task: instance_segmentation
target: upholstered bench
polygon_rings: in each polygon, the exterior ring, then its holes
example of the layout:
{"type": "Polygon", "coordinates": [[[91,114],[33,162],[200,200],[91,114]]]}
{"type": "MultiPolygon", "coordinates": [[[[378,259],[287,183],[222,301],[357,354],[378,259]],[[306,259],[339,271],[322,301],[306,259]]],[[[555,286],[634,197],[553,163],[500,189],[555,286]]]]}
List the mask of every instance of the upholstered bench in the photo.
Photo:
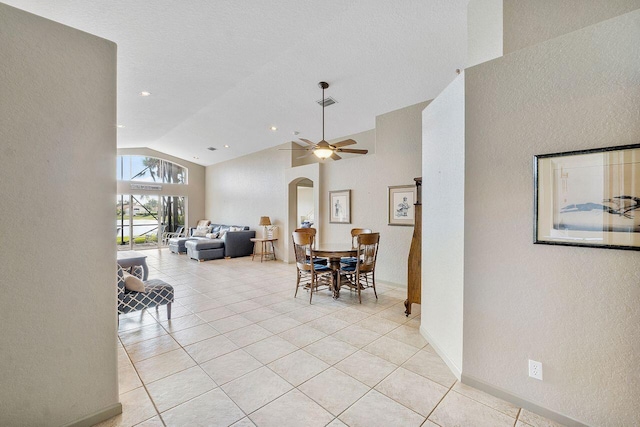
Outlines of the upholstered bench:
{"type": "Polygon", "coordinates": [[[224,241],[221,239],[207,239],[205,240],[189,240],[185,242],[187,254],[190,258],[200,261],[224,258],[224,241]]]}
{"type": "Polygon", "coordinates": [[[180,254],[181,253],[186,253],[186,248],[185,243],[190,239],[186,237],[178,237],[176,238],[171,238],[168,240],[169,244],[169,249],[171,252],[180,254]]]}
{"type": "MultiPolygon", "coordinates": [[[[171,320],[171,305],[174,300],[174,290],[172,286],[161,280],[155,279],[144,281],[144,292],[131,291],[125,288],[125,281],[122,267],[118,265],[117,267],[118,305],[118,314],[122,314],[154,307],[162,305],[167,305],[167,318],[171,320]]],[[[132,274],[141,279],[142,268],[138,267],[132,267],[132,274]]]]}

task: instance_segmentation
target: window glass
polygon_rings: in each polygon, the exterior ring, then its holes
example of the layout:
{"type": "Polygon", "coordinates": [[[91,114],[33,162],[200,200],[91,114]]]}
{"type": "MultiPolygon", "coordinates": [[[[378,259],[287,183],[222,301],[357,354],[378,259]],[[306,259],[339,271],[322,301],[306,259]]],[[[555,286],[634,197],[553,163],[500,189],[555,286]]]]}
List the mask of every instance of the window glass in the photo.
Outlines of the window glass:
{"type": "Polygon", "coordinates": [[[132,155],[125,155],[123,156],[118,156],[116,171],[118,180],[146,182],[182,184],[187,184],[187,179],[188,169],[184,167],[166,160],[151,157],[132,155]]]}

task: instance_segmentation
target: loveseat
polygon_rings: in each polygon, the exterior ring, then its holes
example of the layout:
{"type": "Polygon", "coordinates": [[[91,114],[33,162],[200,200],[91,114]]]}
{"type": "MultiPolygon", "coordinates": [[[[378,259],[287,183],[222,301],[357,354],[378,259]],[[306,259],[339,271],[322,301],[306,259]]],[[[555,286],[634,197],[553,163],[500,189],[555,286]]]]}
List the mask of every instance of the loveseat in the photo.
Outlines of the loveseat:
{"type": "Polygon", "coordinates": [[[190,228],[188,237],[184,238],[175,238],[169,239],[169,248],[171,252],[178,253],[186,253],[190,258],[202,261],[204,260],[239,257],[251,255],[253,251],[253,243],[250,239],[255,237],[255,230],[249,230],[249,226],[232,226],[221,224],[211,224],[209,225],[190,228]]]}

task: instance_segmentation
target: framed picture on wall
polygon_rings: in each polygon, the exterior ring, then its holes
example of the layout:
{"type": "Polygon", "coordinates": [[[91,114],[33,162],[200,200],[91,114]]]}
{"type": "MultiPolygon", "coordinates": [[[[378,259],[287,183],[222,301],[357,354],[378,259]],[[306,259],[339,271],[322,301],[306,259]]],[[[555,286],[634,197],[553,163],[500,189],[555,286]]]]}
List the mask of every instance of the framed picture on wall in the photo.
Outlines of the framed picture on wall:
{"type": "Polygon", "coordinates": [[[350,198],[350,194],[351,190],[342,190],[338,191],[329,191],[330,223],[336,223],[351,224],[350,198]]]}
{"type": "Polygon", "coordinates": [[[534,243],[543,244],[595,247],[617,249],[640,250],[640,144],[589,150],[540,155],[534,157],[534,243]]]}
{"type": "Polygon", "coordinates": [[[414,205],[417,200],[417,191],[415,185],[404,185],[402,186],[392,186],[388,187],[388,225],[411,226],[415,226],[415,209],[414,205]]]}

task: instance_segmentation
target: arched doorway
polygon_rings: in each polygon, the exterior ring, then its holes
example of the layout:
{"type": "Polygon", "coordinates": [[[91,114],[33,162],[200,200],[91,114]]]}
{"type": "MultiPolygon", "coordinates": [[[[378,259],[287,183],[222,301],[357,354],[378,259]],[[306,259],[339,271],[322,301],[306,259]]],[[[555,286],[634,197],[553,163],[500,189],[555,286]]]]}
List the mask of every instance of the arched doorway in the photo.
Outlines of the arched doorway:
{"type": "Polygon", "coordinates": [[[309,226],[317,227],[321,219],[321,215],[319,211],[319,168],[318,164],[311,164],[292,168],[287,171],[288,193],[288,216],[284,233],[282,237],[284,241],[284,254],[283,258],[285,262],[293,262],[295,258],[293,253],[293,249],[291,243],[291,233],[298,228],[306,221],[309,226]]]}

